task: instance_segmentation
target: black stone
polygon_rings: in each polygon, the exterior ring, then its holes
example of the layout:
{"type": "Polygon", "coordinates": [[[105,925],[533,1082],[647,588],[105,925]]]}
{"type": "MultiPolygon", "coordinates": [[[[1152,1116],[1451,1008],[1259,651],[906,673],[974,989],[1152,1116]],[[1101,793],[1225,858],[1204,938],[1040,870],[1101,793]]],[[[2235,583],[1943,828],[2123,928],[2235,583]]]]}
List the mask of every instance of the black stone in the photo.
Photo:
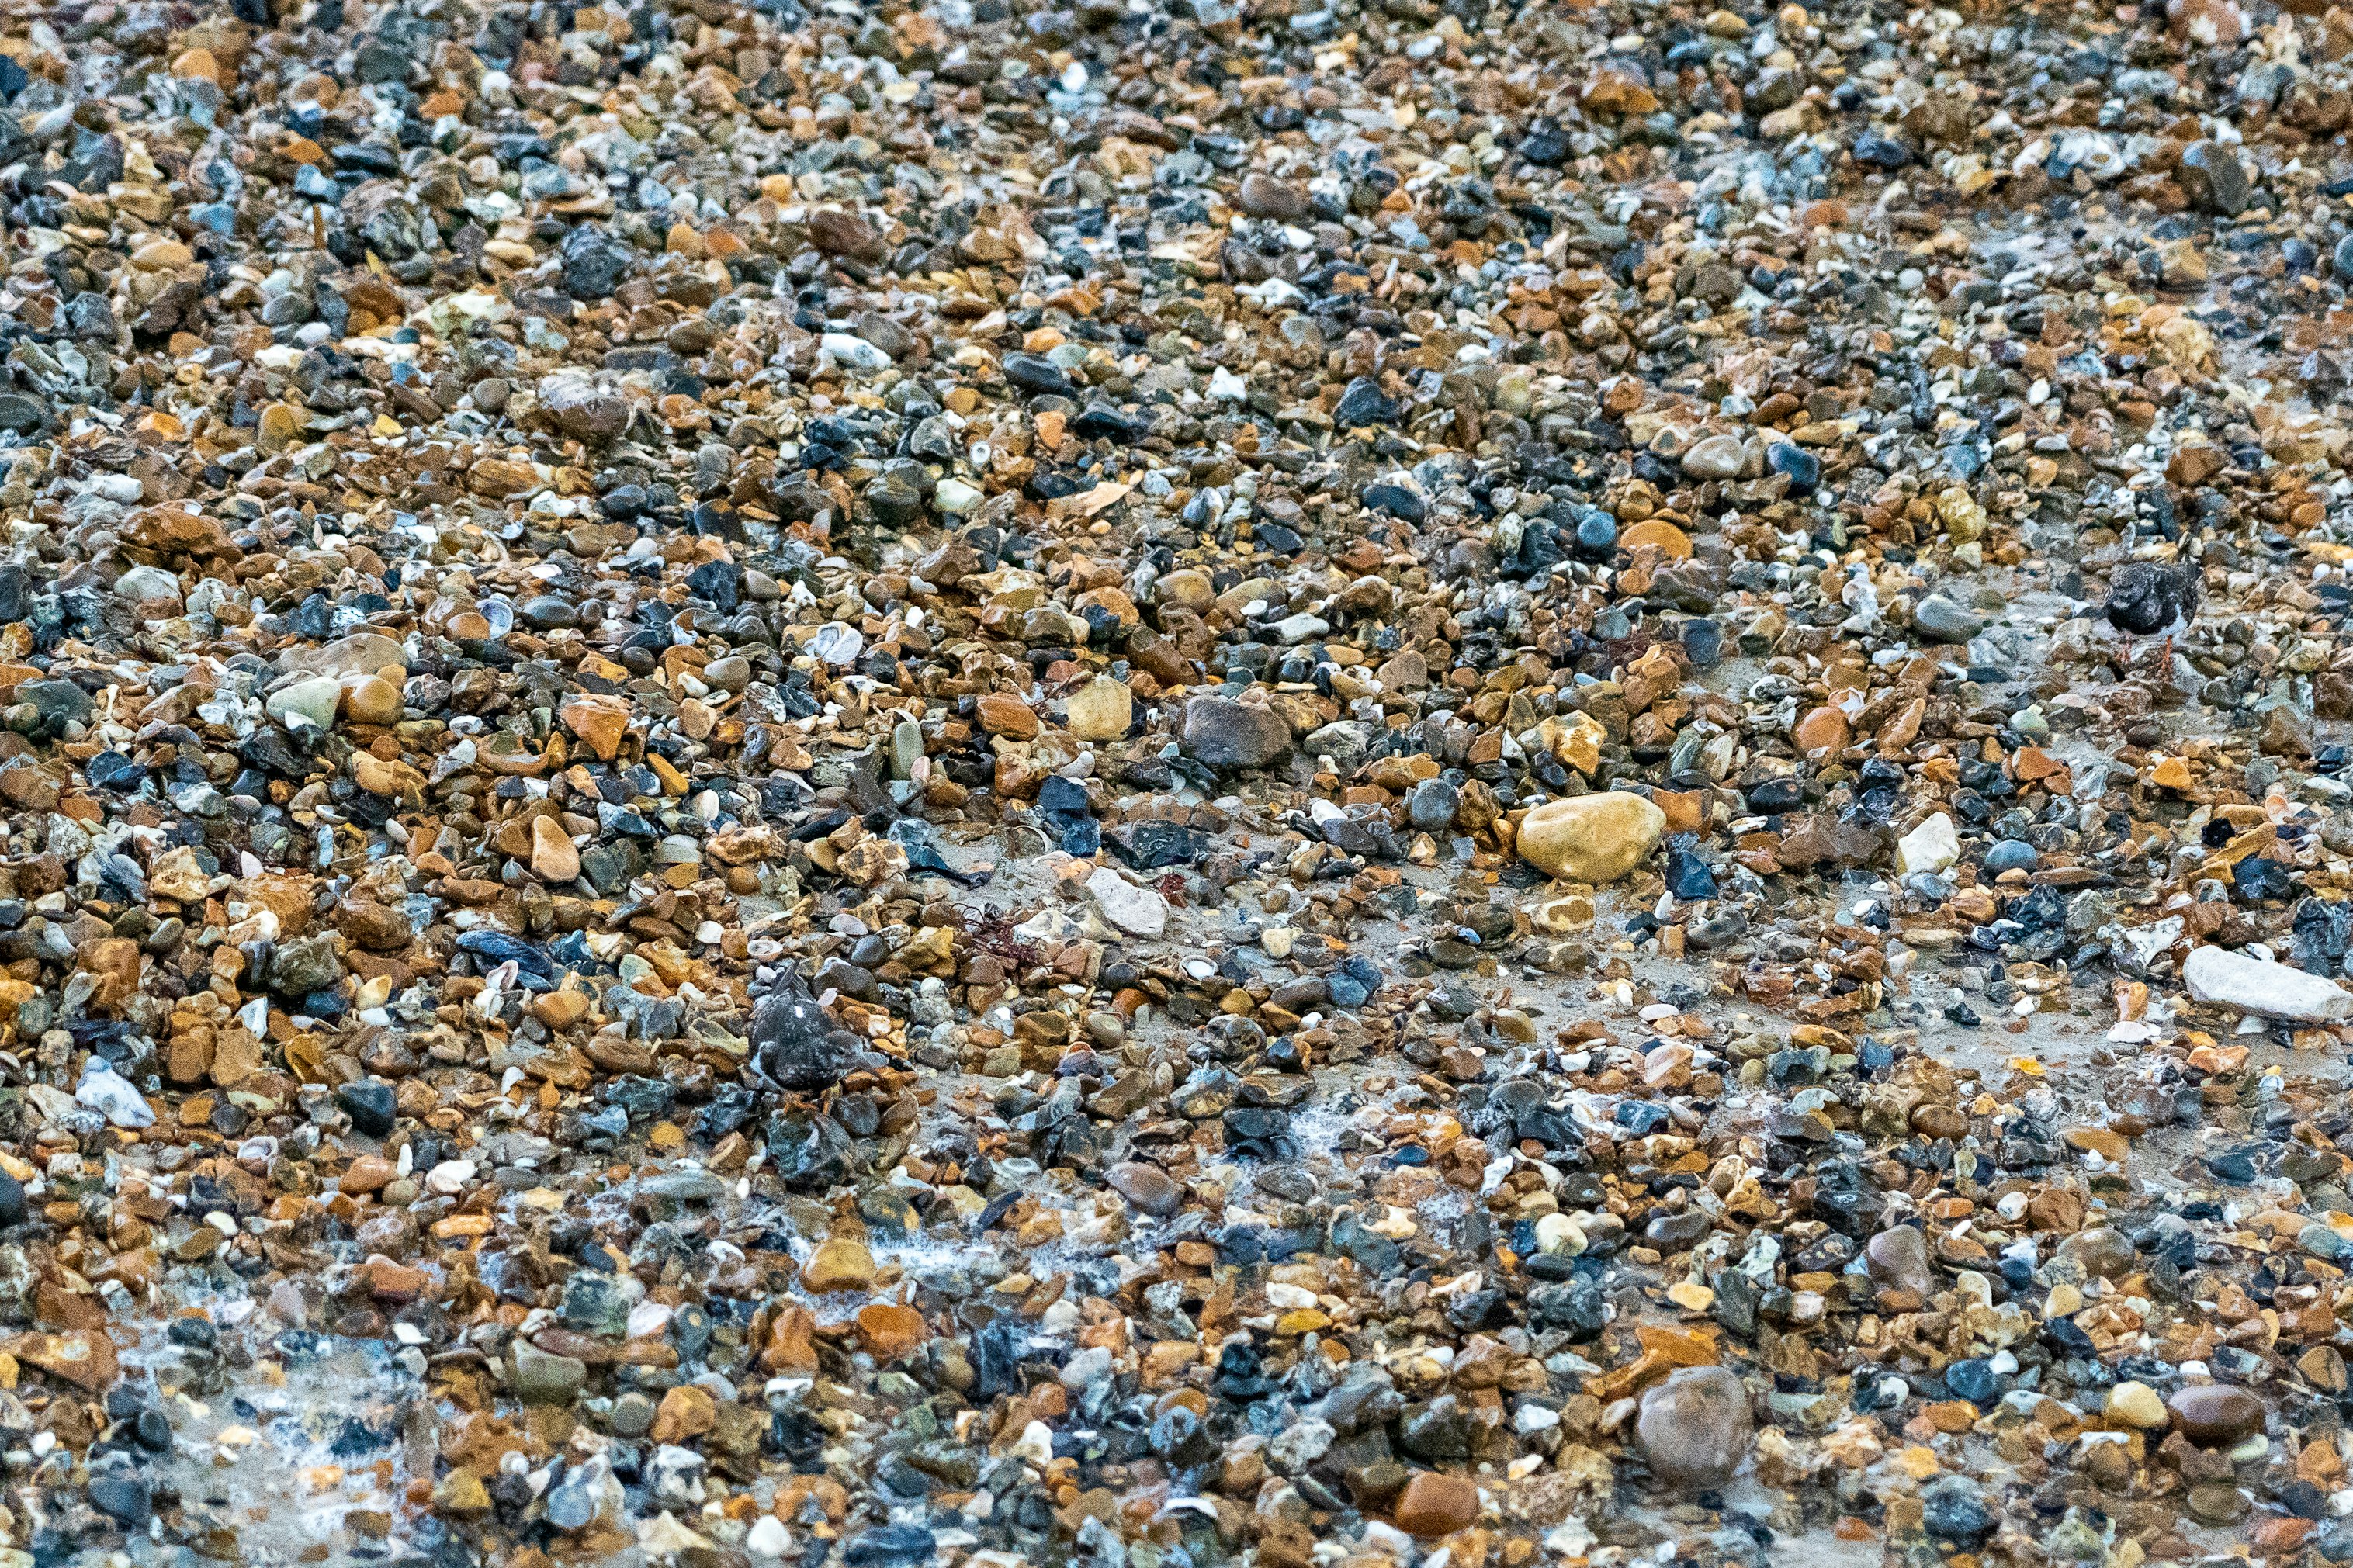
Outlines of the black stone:
{"type": "Polygon", "coordinates": [[[565,290],[575,299],[587,302],[607,299],[631,269],[634,252],[596,225],[582,225],[566,236],[561,249],[563,280],[565,290]]]}
{"type": "Polygon", "coordinates": [[[754,1006],[750,1034],[758,1069],[780,1088],[807,1092],[830,1088],[847,1075],[852,1052],[857,1049],[857,1040],[819,1006],[798,977],[790,977],[754,1006]]]}
{"type": "Polygon", "coordinates": [[[1348,384],[1334,410],[1333,419],[1340,429],[1393,423],[1398,411],[1396,402],[1382,393],[1377,382],[1369,376],[1358,376],[1348,384]]]}
{"type": "Polygon", "coordinates": [[[1788,476],[1790,492],[1798,494],[1812,493],[1819,481],[1820,469],[1820,459],[1810,450],[1788,442],[1777,442],[1767,447],[1766,461],[1768,471],[1788,476]]]}
{"type": "Polygon", "coordinates": [[[1047,358],[1037,354],[1016,353],[1006,357],[1002,367],[1007,379],[1021,389],[1034,394],[1067,395],[1072,392],[1073,384],[1067,374],[1047,358]]]}
{"type": "Polygon", "coordinates": [[[1367,486],[1360,496],[1361,502],[1369,510],[1386,513],[1409,522],[1420,522],[1426,519],[1427,507],[1420,495],[1404,484],[1385,480],[1367,486]]]}
{"type": "Polygon", "coordinates": [[[2111,577],[2105,612],[2111,623],[2127,633],[2146,636],[2160,632],[2179,619],[2194,614],[2200,595],[2197,578],[2189,570],[2133,561],[2118,568],[2111,577]]]}
{"type": "Polygon", "coordinates": [[[340,1086],[335,1092],[336,1102],[351,1119],[354,1131],[368,1136],[381,1138],[393,1132],[397,1104],[393,1085],[379,1079],[363,1079],[340,1086]]]}
{"type": "Polygon", "coordinates": [[[148,1481],[136,1474],[115,1472],[93,1477],[89,1487],[90,1506],[130,1530],[144,1530],[153,1515],[152,1492],[148,1481]]]}

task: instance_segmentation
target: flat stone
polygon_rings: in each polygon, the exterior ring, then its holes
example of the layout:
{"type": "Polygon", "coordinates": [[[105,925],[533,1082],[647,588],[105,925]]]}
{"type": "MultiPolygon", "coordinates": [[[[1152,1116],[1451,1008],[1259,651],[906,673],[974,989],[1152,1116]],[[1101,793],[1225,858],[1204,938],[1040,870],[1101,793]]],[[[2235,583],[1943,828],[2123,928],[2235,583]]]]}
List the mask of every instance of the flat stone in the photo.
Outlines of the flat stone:
{"type": "Polygon", "coordinates": [[[1925,1299],[1938,1289],[1938,1280],[1925,1232],[1914,1226],[1894,1226],[1874,1234],[1866,1245],[1865,1255],[1870,1275],[1875,1281],[1914,1292],[1925,1299]]]}
{"type": "Polygon", "coordinates": [[[1129,935],[1155,939],[1166,932],[1170,911],[1166,899],[1151,889],[1138,887],[1107,866],[1099,868],[1087,879],[1087,891],[1110,922],[1129,935]]]}
{"type": "Polygon", "coordinates": [[[1220,698],[1195,698],[1185,707],[1182,740],[1187,753],[1217,772],[1236,772],[1266,766],[1290,751],[1291,727],[1272,710],[1220,698]]]}
{"type": "Polygon", "coordinates": [[[2307,1024],[2335,1024],[2353,1019],[2353,994],[2333,982],[2276,962],[2211,945],[2195,947],[2182,964],[2181,978],[2193,999],[2243,1013],[2307,1024]]]}
{"type": "Polygon", "coordinates": [[[533,873],[543,881],[555,884],[568,884],[580,877],[581,858],[560,824],[552,817],[543,816],[533,820],[532,830],[531,863],[533,873]]]}

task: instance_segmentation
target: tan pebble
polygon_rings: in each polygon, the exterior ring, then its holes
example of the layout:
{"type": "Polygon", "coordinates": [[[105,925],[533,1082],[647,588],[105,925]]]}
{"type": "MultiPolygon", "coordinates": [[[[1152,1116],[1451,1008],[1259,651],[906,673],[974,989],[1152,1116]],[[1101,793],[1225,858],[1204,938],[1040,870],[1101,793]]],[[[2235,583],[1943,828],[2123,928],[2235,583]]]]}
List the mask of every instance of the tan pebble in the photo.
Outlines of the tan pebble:
{"type": "Polygon", "coordinates": [[[581,869],[580,857],[560,823],[551,816],[542,816],[533,821],[531,868],[542,880],[555,884],[566,884],[577,879],[581,869]]]}

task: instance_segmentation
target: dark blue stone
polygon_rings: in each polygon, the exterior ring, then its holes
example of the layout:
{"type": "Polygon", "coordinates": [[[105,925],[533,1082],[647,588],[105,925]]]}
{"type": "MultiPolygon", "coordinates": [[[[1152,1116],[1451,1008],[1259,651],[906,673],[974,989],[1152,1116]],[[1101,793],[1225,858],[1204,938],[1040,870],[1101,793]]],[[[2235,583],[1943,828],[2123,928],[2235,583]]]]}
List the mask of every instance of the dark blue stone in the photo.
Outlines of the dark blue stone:
{"type": "Polygon", "coordinates": [[[392,1084],[380,1079],[364,1079],[338,1087],[335,1095],[337,1103],[351,1119],[354,1130],[367,1136],[383,1137],[393,1131],[396,1106],[392,1084]]]}
{"type": "Polygon", "coordinates": [[[1707,864],[1688,843],[1674,843],[1667,847],[1664,865],[1667,888],[1677,899],[1688,901],[1712,899],[1717,896],[1718,889],[1715,878],[1707,864]]]}
{"type": "Polygon", "coordinates": [[[1954,1395],[1984,1408],[1997,1403],[2004,1390],[2005,1380],[1993,1371],[1989,1360],[1983,1358],[1967,1358],[1951,1363],[1946,1370],[1944,1379],[1947,1387],[1954,1395]]]}
{"type": "Polygon", "coordinates": [[[1616,549],[1619,534],[1618,521],[1613,515],[1599,508],[1588,508],[1577,519],[1574,538],[1576,552],[1581,559],[1596,562],[1605,562],[1611,558],[1616,549]]]}
{"type": "Polygon", "coordinates": [[[1811,452],[1792,443],[1777,442],[1767,447],[1766,459],[1768,471],[1788,476],[1790,491],[1799,494],[1810,493],[1818,485],[1820,470],[1820,459],[1811,452]]]}
{"type": "Polygon", "coordinates": [[[1614,1110],[1613,1119],[1637,1137],[1646,1136],[1657,1131],[1670,1121],[1670,1113],[1665,1107],[1648,1101],[1620,1100],[1614,1110]]]}
{"type": "Polygon", "coordinates": [[[1426,506],[1422,498],[1409,487],[1391,481],[1380,481],[1368,486],[1359,498],[1367,509],[1385,513],[1409,522],[1420,522],[1426,518],[1426,506]]]}
{"type": "Polygon", "coordinates": [[[1682,643],[1686,656],[1696,668],[1711,668],[1721,659],[1723,648],[1723,628],[1719,622],[1704,618],[1696,618],[1682,623],[1682,643]]]}
{"type": "Polygon", "coordinates": [[[2011,869],[2031,870],[2039,861],[2039,852],[2031,845],[2015,839],[1998,842],[1988,851],[1984,864],[1986,874],[1996,876],[2011,869]]]}
{"type": "Polygon", "coordinates": [[[1976,1483],[1956,1475],[1934,1485],[1922,1494],[1923,1521],[1929,1534],[1967,1546],[1974,1546],[1993,1533],[1995,1520],[1979,1495],[1976,1483]]]}
{"type": "Polygon", "coordinates": [[[1377,382],[1366,376],[1358,376],[1348,384],[1334,411],[1335,425],[1341,429],[1390,423],[1396,417],[1396,403],[1382,393],[1377,382]]]}

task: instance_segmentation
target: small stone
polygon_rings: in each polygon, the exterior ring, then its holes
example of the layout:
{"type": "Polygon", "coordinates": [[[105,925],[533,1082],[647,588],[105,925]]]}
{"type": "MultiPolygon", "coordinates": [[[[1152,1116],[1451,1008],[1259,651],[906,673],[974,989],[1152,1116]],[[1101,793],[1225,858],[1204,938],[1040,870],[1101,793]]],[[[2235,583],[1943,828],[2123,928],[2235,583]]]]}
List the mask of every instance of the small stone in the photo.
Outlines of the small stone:
{"type": "Polygon", "coordinates": [[[1925,1299],[1937,1290],[1937,1278],[1925,1233],[1919,1227],[1909,1225],[1891,1226],[1873,1235],[1866,1245],[1865,1255],[1872,1278],[1881,1283],[1914,1292],[1925,1299]]]}
{"type": "Polygon", "coordinates": [[[1467,1478],[1425,1470],[1413,1473],[1389,1510],[1398,1528],[1409,1534],[1427,1539],[1450,1534],[1475,1523],[1482,1505],[1478,1486],[1467,1478]]]}
{"type": "Polygon", "coordinates": [[[617,754],[619,742],[627,731],[631,718],[627,705],[617,699],[590,695],[565,702],[559,710],[559,717],[598,760],[609,762],[617,754]]]}
{"type": "Polygon", "coordinates": [[[1460,805],[1461,792],[1455,784],[1442,778],[1429,778],[1417,783],[1407,795],[1406,807],[1409,822],[1418,830],[1433,833],[1440,832],[1451,826],[1460,805]]]}
{"type": "Polygon", "coordinates": [[[581,856],[554,817],[543,816],[534,819],[532,827],[531,866],[533,874],[545,882],[561,885],[575,881],[581,873],[581,856]]]}
{"type": "Polygon", "coordinates": [[[1308,209],[1307,197],[1297,186],[1253,171],[1244,176],[1240,185],[1237,205],[1251,217],[1289,221],[1303,216],[1308,209]]]}
{"type": "Polygon", "coordinates": [[[2204,1447],[2229,1447],[2263,1429],[2266,1411],[2262,1398],[2250,1389],[2227,1384],[2189,1384],[2178,1389],[2163,1402],[2173,1426],[2192,1442],[2204,1447]]]}
{"type": "Polygon", "coordinates": [[[2119,629],[2138,636],[2155,636],[2184,622],[2195,613],[2200,595],[2198,579],[2192,571],[2143,562],[2128,562],[2110,576],[2108,596],[2103,610],[2110,622],[2119,629]]]}
{"type": "Polygon", "coordinates": [[[1838,752],[1847,745],[1851,731],[1848,717],[1840,707],[1826,704],[1813,709],[1803,717],[1792,731],[1792,739],[1800,750],[1810,754],[1838,752]]]}
{"type": "Polygon", "coordinates": [[[273,690],[265,701],[266,711],[290,730],[310,730],[322,732],[332,728],[342,702],[342,686],[335,678],[323,675],[292,681],[273,690]]]}
{"type": "Polygon", "coordinates": [[[1984,618],[1940,595],[1929,595],[1914,606],[1912,616],[1913,627],[1925,641],[1945,644],[1963,644],[1977,637],[1985,627],[1984,618]]]}
{"type": "Polygon", "coordinates": [[[691,1384],[683,1384],[669,1389],[662,1396],[650,1429],[650,1440],[657,1444],[677,1445],[704,1436],[715,1426],[718,1417],[717,1405],[709,1390],[691,1384]]]}
{"type": "Polygon", "coordinates": [[[873,1258],[864,1243],[838,1236],[821,1243],[801,1268],[800,1276],[803,1287],[816,1293],[865,1289],[871,1285],[876,1271],[873,1258]]]}
{"type": "Polygon", "coordinates": [[[1137,887],[1108,866],[1096,868],[1086,882],[1087,890],[1107,920],[1123,931],[1138,937],[1157,938],[1165,932],[1170,913],[1167,899],[1151,889],[1137,887]]]}
{"type": "Polygon", "coordinates": [[[2165,1401],[2147,1384],[2133,1380],[2125,1380],[2115,1384],[2107,1391],[2104,1408],[2110,1418],[2145,1431],[2166,1426],[2169,1418],[2165,1401]]]}
{"type": "Polygon", "coordinates": [[[2018,840],[2005,840],[1992,846],[1988,851],[1984,862],[1984,869],[1989,876],[1999,876],[2010,870],[2031,870],[2039,863],[2040,854],[2032,846],[2018,840]]]}
{"type": "Polygon", "coordinates": [[[512,1349],[512,1384],[517,1397],[526,1404],[568,1406],[577,1398],[586,1382],[587,1366],[581,1359],[545,1352],[526,1341],[517,1340],[512,1349]]]}
{"type": "Polygon", "coordinates": [[[99,1112],[115,1128],[138,1129],[153,1125],[154,1113],[135,1088],[110,1068],[94,1060],[85,1072],[74,1098],[77,1102],[99,1112]]]}
{"type": "Polygon", "coordinates": [[[1133,721],[1134,700],[1128,686],[1108,676],[1098,676],[1089,680],[1065,700],[1066,727],[1079,739],[1099,742],[1116,741],[1125,736],[1133,721]]]}
{"type": "Polygon", "coordinates": [[[2245,166],[2234,152],[2218,142],[2202,139],[2192,142],[2180,155],[2177,178],[2194,207],[2219,216],[2234,217],[2245,211],[2253,190],[2245,166]]]}
{"type": "Polygon", "coordinates": [[[1939,812],[1925,819],[1898,842],[1898,865],[1904,875],[1942,872],[1957,862],[1960,853],[1959,837],[1950,816],[1939,812]]]}
{"type": "Polygon", "coordinates": [[[861,1341],[879,1363],[887,1364],[909,1355],[930,1337],[923,1314],[911,1306],[879,1303],[861,1308],[856,1319],[861,1341]]]}
{"type": "Polygon", "coordinates": [[[1725,480],[1738,478],[1746,466],[1747,451],[1740,437],[1730,435],[1715,435],[1697,440],[1683,456],[1681,461],[1684,473],[1694,479],[1704,480],[1725,480]]]}
{"type": "Polygon", "coordinates": [[[378,676],[370,675],[358,678],[344,686],[341,700],[344,716],[352,723],[384,726],[398,722],[404,711],[400,688],[378,676]]]}
{"type": "Polygon", "coordinates": [[[1156,1217],[1166,1217],[1176,1212],[1182,1199],[1182,1187],[1156,1167],[1135,1162],[1116,1163],[1105,1173],[1106,1183],[1124,1199],[1145,1212],[1156,1217]]]}
{"type": "Polygon", "coordinates": [[[2181,967],[2181,978],[2193,999],[2243,1013],[2315,1025],[2337,1024],[2353,1018],[2353,994],[2331,981],[2273,961],[2210,945],[2194,948],[2181,967]]]}
{"type": "Polygon", "coordinates": [[[810,242],[826,254],[869,261],[880,258],[883,247],[882,237],[873,226],[857,215],[836,208],[821,208],[810,214],[807,221],[810,242]]]}
{"type": "Polygon", "coordinates": [[[1236,772],[1266,766],[1287,752],[1291,744],[1291,727],[1271,710],[1220,698],[1195,698],[1185,707],[1182,737],[1186,752],[1205,765],[1218,772],[1236,772]]]}
{"type": "Polygon", "coordinates": [[[369,1137],[387,1137],[394,1130],[396,1103],[394,1086],[379,1079],[364,1079],[341,1085],[334,1093],[337,1105],[350,1117],[353,1130],[369,1137]]]}
{"type": "Polygon", "coordinates": [[[1039,734],[1039,725],[1036,712],[1029,704],[1008,693],[988,693],[978,700],[978,716],[982,728],[989,733],[1006,736],[1014,740],[1031,740],[1039,734]]]}
{"type": "Polygon", "coordinates": [[[144,1530],[153,1511],[150,1486],[143,1477],[117,1470],[92,1476],[88,1487],[91,1507],[130,1530],[144,1530]]]}

